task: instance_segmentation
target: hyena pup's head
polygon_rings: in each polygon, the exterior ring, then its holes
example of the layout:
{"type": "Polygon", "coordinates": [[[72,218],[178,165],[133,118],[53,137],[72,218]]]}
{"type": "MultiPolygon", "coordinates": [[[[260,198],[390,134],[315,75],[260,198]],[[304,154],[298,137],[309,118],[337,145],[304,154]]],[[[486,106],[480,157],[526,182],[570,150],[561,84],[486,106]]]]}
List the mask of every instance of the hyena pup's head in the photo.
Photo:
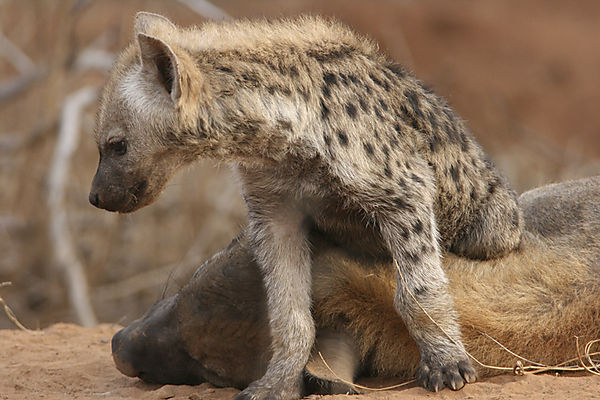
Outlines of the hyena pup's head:
{"type": "Polygon", "coordinates": [[[98,167],[91,186],[89,200],[94,206],[108,210],[125,213],[134,211],[154,201],[172,176],[181,167],[196,157],[183,142],[186,135],[194,129],[194,120],[197,113],[199,95],[203,90],[203,81],[189,53],[178,46],[178,29],[164,17],[148,13],[138,13],[135,22],[135,40],[121,55],[113,67],[103,93],[96,123],[95,136],[100,155],[98,167]]]}

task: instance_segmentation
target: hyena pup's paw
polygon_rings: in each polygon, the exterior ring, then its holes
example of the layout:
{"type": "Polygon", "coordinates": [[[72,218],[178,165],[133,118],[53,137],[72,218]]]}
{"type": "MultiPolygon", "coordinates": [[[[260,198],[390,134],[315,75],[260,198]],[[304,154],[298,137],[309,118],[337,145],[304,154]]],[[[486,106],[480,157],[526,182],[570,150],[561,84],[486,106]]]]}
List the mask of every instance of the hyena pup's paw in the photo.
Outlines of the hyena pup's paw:
{"type": "Polygon", "coordinates": [[[263,384],[259,380],[252,383],[235,397],[234,400],[295,400],[301,398],[301,383],[289,385],[281,384],[271,386],[263,384]]]}
{"type": "Polygon", "coordinates": [[[416,378],[419,385],[431,391],[436,392],[442,390],[445,386],[453,390],[459,390],[467,383],[471,383],[476,381],[477,376],[476,372],[467,356],[463,356],[442,361],[433,357],[423,358],[419,365],[416,378]]]}

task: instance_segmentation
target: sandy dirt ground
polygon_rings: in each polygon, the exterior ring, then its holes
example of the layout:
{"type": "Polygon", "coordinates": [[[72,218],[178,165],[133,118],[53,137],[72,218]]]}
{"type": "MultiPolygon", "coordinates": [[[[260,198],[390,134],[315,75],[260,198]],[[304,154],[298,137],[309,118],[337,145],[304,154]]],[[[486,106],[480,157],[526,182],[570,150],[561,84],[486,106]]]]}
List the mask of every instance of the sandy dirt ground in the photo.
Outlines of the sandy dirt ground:
{"type": "MultiPolygon", "coordinates": [[[[51,326],[38,335],[16,330],[0,330],[0,399],[187,399],[192,400],[203,399],[212,400],[231,399],[239,391],[231,388],[216,388],[209,384],[194,386],[152,385],[120,374],[113,365],[110,348],[110,339],[120,326],[104,324],[94,329],[87,329],[71,324],[62,323],[51,326]]],[[[350,396],[311,396],[320,399],[476,399],[600,399],[600,377],[588,375],[572,376],[537,375],[518,376],[497,376],[468,386],[457,393],[448,390],[435,394],[413,385],[403,389],[350,396]]],[[[366,382],[372,387],[382,383],[372,379],[366,382]]]]}

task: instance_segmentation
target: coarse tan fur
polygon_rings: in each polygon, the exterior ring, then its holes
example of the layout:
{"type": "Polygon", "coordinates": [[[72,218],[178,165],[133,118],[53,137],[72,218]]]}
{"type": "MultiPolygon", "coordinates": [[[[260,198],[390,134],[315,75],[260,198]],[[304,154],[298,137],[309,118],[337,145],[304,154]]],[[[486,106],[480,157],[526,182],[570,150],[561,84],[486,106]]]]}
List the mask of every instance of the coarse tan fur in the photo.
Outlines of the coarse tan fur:
{"type": "MultiPolygon", "coordinates": [[[[512,368],[518,359],[489,338],[493,338],[518,355],[550,366],[577,356],[575,337],[579,337],[580,344],[600,336],[600,176],[542,187],[525,193],[520,197],[525,223],[525,232],[521,248],[499,260],[477,261],[451,255],[444,258],[444,269],[450,280],[449,288],[454,298],[465,346],[471,354],[485,364],[512,368]]],[[[247,239],[243,233],[228,246],[202,265],[188,284],[174,296],[161,301],[144,316],[116,334],[113,340],[113,355],[118,368],[125,374],[160,383],[198,383],[206,381],[219,386],[234,386],[241,389],[264,373],[271,354],[266,306],[266,295],[247,239]]],[[[326,369],[316,354],[319,350],[338,375],[349,381],[365,375],[411,378],[415,374],[420,358],[418,349],[403,323],[397,318],[391,297],[395,290],[396,280],[390,260],[382,260],[358,254],[351,248],[340,247],[321,234],[313,232],[314,241],[313,266],[314,317],[318,328],[317,341],[305,372],[305,393],[349,393],[354,388],[341,382],[326,369]]],[[[476,366],[479,375],[488,376],[502,371],[476,366]]]]}
{"type": "Polygon", "coordinates": [[[317,229],[348,246],[359,243],[362,253],[396,259],[409,289],[445,330],[445,335],[422,314],[406,290],[395,290],[394,306],[419,348],[421,359],[417,373],[417,382],[435,392],[446,386],[456,391],[476,377],[461,341],[461,333],[440,259],[445,251],[476,259],[501,257],[520,246],[522,220],[514,193],[449,106],[405,70],[381,54],[373,43],[336,22],[308,16],[292,20],[209,23],[190,29],[178,28],[162,16],[139,12],[135,22],[136,41],[119,57],[102,97],[96,135],[101,157],[90,195],[92,204],[114,211],[131,212],[153,201],[176,169],[202,156],[235,163],[250,216],[247,234],[265,282],[273,352],[265,375],[239,394],[238,399],[299,398],[302,372],[314,341],[315,329],[311,313],[311,229],[317,229]]]}

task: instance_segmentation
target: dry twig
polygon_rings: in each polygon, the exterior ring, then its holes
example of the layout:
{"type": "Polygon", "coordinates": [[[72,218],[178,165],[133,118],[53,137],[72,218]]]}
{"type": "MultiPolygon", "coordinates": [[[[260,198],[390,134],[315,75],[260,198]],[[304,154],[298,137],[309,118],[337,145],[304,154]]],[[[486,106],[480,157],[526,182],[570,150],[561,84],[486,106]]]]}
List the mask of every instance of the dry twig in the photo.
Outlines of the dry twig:
{"type": "Polygon", "coordinates": [[[34,71],[37,69],[35,65],[29,57],[15,45],[0,31],[0,55],[13,65],[13,66],[21,75],[25,75],[34,71]]]}

